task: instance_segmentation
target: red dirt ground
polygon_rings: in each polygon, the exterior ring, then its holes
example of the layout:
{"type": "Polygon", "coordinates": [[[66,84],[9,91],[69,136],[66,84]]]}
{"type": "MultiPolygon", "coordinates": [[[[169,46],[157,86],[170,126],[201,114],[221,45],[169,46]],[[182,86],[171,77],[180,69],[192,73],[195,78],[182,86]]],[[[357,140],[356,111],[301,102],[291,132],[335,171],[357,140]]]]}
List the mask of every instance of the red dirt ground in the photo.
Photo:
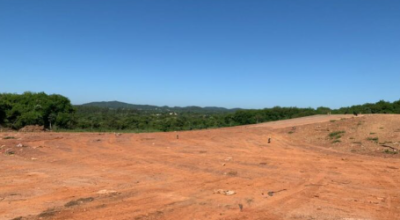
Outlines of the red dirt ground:
{"type": "Polygon", "coordinates": [[[0,219],[133,219],[137,220],[164,219],[212,219],[326,220],[400,220],[400,156],[394,152],[383,153],[384,148],[380,147],[381,142],[397,148],[400,142],[400,116],[388,115],[366,116],[332,115],[328,116],[316,116],[248,126],[200,131],[140,134],[76,133],[29,133],[7,132],[0,133],[0,144],[0,219]],[[335,131],[344,131],[339,143],[333,143],[328,134],[335,131]],[[367,140],[370,135],[380,137],[377,143],[367,140]],[[233,195],[224,195],[225,190],[235,191],[233,195]]]}

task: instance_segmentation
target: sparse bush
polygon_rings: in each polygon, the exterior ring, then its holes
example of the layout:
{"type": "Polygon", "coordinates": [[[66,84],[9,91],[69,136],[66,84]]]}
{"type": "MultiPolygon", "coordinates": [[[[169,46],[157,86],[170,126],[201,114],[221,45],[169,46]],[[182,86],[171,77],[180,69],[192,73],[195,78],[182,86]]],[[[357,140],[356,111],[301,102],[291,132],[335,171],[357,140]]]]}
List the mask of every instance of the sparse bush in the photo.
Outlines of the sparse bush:
{"type": "Polygon", "coordinates": [[[379,139],[378,137],[368,137],[367,140],[372,141],[376,143],[378,143],[379,139]]]}
{"type": "Polygon", "coordinates": [[[333,144],[338,143],[340,143],[342,141],[338,139],[334,139],[336,140],[332,141],[333,144]]]}
{"type": "Polygon", "coordinates": [[[226,174],[229,176],[237,176],[238,172],[236,171],[230,171],[226,174]]]}
{"type": "Polygon", "coordinates": [[[332,132],[329,134],[329,138],[332,139],[338,139],[342,137],[342,135],[340,135],[345,133],[345,131],[334,131],[336,132],[332,132]]]}
{"type": "Polygon", "coordinates": [[[3,139],[17,139],[15,137],[11,136],[5,136],[7,137],[3,137],[3,139]]]}
{"type": "Polygon", "coordinates": [[[387,149],[383,151],[383,153],[388,154],[394,154],[392,155],[397,154],[399,153],[396,151],[391,151],[387,149]]]}

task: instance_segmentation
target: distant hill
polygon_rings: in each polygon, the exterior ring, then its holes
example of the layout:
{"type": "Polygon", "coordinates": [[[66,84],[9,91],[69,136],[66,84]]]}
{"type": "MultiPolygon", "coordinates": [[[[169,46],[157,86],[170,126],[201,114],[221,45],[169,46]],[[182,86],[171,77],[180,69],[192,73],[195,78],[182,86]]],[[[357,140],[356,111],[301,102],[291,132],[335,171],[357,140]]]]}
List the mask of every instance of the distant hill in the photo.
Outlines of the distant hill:
{"type": "Polygon", "coordinates": [[[178,107],[160,106],[148,105],[144,105],[132,104],[116,101],[103,101],[101,102],[92,102],[80,105],[78,106],[95,107],[99,107],[113,109],[133,109],[141,111],[152,112],[183,112],[206,113],[221,113],[234,112],[241,109],[237,108],[233,109],[231,109],[220,107],[202,107],[196,106],[178,107]]]}

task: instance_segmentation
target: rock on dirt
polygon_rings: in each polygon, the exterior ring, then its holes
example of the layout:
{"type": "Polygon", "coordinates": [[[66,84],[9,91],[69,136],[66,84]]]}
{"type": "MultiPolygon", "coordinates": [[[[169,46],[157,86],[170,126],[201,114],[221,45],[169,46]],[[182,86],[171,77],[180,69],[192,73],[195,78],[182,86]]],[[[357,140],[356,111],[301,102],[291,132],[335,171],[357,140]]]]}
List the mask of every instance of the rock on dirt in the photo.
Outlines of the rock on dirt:
{"type": "Polygon", "coordinates": [[[220,194],[229,196],[232,195],[236,194],[236,192],[232,190],[216,189],[218,190],[214,190],[214,194],[220,194]]]}
{"type": "Polygon", "coordinates": [[[117,192],[114,190],[108,190],[105,189],[98,191],[97,194],[113,194],[117,192]]]}

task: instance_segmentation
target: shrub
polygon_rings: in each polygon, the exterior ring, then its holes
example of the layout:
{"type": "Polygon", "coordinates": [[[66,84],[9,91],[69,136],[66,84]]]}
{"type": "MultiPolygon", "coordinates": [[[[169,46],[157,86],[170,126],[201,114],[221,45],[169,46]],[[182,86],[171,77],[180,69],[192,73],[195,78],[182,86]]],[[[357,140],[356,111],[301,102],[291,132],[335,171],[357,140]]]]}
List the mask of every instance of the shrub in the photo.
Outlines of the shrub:
{"type": "Polygon", "coordinates": [[[332,132],[329,134],[329,138],[332,139],[338,139],[342,137],[342,136],[340,135],[345,133],[345,131],[334,131],[336,132],[332,132]]]}
{"type": "Polygon", "coordinates": [[[398,152],[396,151],[391,151],[387,149],[383,151],[383,153],[388,154],[398,154],[398,152]]]}
{"type": "Polygon", "coordinates": [[[372,141],[376,143],[378,143],[379,139],[378,137],[371,137],[367,138],[367,140],[372,141]]]}

